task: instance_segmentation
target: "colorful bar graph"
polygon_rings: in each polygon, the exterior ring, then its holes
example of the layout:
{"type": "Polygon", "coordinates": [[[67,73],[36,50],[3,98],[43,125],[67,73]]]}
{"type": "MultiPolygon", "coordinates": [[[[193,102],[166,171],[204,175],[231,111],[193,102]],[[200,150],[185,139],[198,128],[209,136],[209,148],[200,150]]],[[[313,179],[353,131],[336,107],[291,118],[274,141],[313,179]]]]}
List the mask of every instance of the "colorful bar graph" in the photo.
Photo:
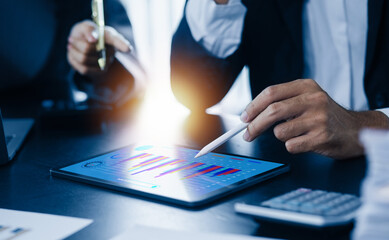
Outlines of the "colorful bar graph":
{"type": "MultiPolygon", "coordinates": [[[[143,154],[136,155],[126,159],[120,161],[114,164],[115,165],[120,164],[127,161],[133,161],[131,160],[141,159],[152,155],[153,154],[141,153],[143,154]]],[[[114,155],[110,158],[115,159],[117,158],[114,158],[118,155],[114,155]]]]}
{"type": "Polygon", "coordinates": [[[163,167],[171,165],[173,165],[183,162],[185,162],[185,160],[175,159],[170,161],[169,161],[159,165],[149,168],[133,173],[130,175],[135,175],[140,173],[153,170],[163,167]]]}
{"type": "Polygon", "coordinates": [[[212,175],[212,177],[218,176],[222,176],[232,174],[240,171],[242,170],[231,168],[227,168],[227,169],[220,171],[212,175]]]}
{"type": "Polygon", "coordinates": [[[179,171],[191,169],[197,167],[204,165],[206,164],[203,163],[194,162],[183,166],[172,169],[168,171],[162,173],[157,176],[154,177],[156,178],[161,177],[165,175],[174,173],[179,171]]]}
{"type": "Polygon", "coordinates": [[[224,167],[213,165],[210,166],[199,170],[196,173],[192,174],[189,175],[184,177],[183,179],[188,179],[198,176],[214,171],[218,170],[219,169],[224,167]]]}
{"type": "MultiPolygon", "coordinates": [[[[129,172],[132,172],[131,175],[136,175],[150,171],[157,170],[161,168],[171,166],[172,169],[165,171],[154,177],[154,178],[158,178],[169,174],[176,173],[180,171],[193,169],[195,168],[204,167],[198,170],[192,170],[190,174],[183,177],[182,180],[189,179],[209,173],[214,172],[210,177],[215,177],[224,176],[236,173],[242,170],[231,168],[225,168],[221,166],[214,165],[210,165],[206,166],[207,164],[199,162],[190,162],[186,160],[180,159],[173,159],[169,160],[169,157],[161,156],[157,156],[152,154],[146,153],[142,153],[120,161],[114,165],[119,164],[127,161],[140,160],[137,164],[128,169],[129,172]]],[[[125,156],[121,154],[117,154],[110,157],[113,159],[119,159],[125,156]]],[[[242,161],[242,159],[237,158],[233,158],[234,160],[238,160],[242,161]]],[[[214,154],[215,157],[219,157],[220,155],[214,154]]]]}
{"type": "Polygon", "coordinates": [[[145,166],[151,164],[155,163],[162,160],[168,159],[170,157],[159,156],[154,158],[153,158],[135,165],[129,169],[129,171],[133,170],[137,168],[145,166]]]}

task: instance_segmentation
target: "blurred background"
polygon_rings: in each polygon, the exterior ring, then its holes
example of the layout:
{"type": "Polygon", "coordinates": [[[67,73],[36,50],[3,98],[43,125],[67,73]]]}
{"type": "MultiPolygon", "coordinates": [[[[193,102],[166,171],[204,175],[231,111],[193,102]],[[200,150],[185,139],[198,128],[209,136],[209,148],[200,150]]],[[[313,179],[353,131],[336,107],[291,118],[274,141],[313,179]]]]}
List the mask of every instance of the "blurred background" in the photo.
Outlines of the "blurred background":
{"type": "MultiPolygon", "coordinates": [[[[60,101],[71,96],[77,100],[85,100],[85,93],[78,91],[76,87],[67,85],[73,84],[69,77],[75,75],[70,70],[66,55],[69,34],[74,24],[87,19],[91,19],[91,0],[37,0],[33,2],[26,0],[6,1],[0,9],[0,77],[0,106],[5,116],[18,117],[30,116],[41,118],[45,127],[47,123],[69,125],[72,129],[75,125],[84,128],[90,126],[90,120],[94,121],[102,115],[110,116],[112,112],[89,112],[79,108],[75,112],[72,107],[66,108],[66,102],[60,101]],[[43,115],[41,110],[36,111],[25,104],[36,101],[38,109],[43,108],[43,115]]],[[[178,131],[179,126],[190,113],[187,109],[176,100],[172,92],[170,84],[170,55],[172,38],[182,18],[186,0],[105,0],[106,8],[106,20],[122,16],[108,13],[116,13],[120,9],[112,7],[119,5],[116,1],[120,1],[124,7],[131,22],[137,57],[146,73],[148,83],[145,96],[136,112],[121,109],[120,112],[135,118],[139,130],[145,139],[166,141],[166,135],[174,139],[174,131],[178,131]]],[[[244,69],[228,94],[221,102],[207,111],[212,114],[231,115],[239,115],[251,99],[248,78],[248,70],[244,69]]],[[[130,31],[126,31],[126,25],[120,25],[116,26],[126,36],[132,37],[130,31]]],[[[132,129],[127,133],[123,128],[121,141],[128,142],[127,137],[131,135],[132,129]]],[[[96,121],[96,125],[100,126],[100,122],[96,121]]]]}
{"type": "MultiPolygon", "coordinates": [[[[69,86],[69,72],[70,68],[66,58],[66,51],[67,39],[72,27],[76,23],[86,19],[91,19],[91,0],[37,0],[33,2],[25,0],[5,1],[0,9],[0,74],[2,78],[0,82],[0,104],[9,106],[17,102],[22,105],[28,100],[65,99],[74,93],[63,91],[63,89],[76,89],[69,86]]],[[[121,18],[121,14],[108,16],[110,12],[118,12],[116,1],[121,1],[131,21],[138,58],[146,72],[150,84],[147,91],[146,99],[170,109],[174,112],[182,107],[175,100],[170,88],[170,54],[172,37],[183,15],[185,0],[105,0],[107,7],[106,19],[121,18]]],[[[218,107],[212,108],[208,113],[226,113],[239,114],[251,99],[248,81],[247,70],[243,70],[242,74],[230,92],[218,107]]],[[[115,26],[126,34],[125,25],[115,26]]],[[[74,97],[84,99],[82,95],[74,97]]],[[[126,35],[131,36],[130,30],[126,35]]]]}
{"type": "MultiPolygon", "coordinates": [[[[138,56],[148,75],[151,85],[146,99],[152,100],[152,102],[171,106],[170,111],[175,112],[182,107],[175,100],[170,88],[170,61],[171,39],[183,15],[185,0],[122,0],[130,17],[133,27],[135,41],[139,56],[138,56]]],[[[208,113],[239,114],[249,102],[251,99],[251,94],[249,89],[248,72],[245,68],[231,90],[221,103],[214,107],[208,110],[208,113]]]]}

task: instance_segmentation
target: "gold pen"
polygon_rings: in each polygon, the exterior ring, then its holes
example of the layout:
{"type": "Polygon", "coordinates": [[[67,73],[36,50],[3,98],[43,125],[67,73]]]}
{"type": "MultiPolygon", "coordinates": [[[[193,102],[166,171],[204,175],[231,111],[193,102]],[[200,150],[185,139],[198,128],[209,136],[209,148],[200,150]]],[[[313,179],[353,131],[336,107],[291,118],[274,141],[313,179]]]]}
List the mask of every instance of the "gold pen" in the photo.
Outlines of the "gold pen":
{"type": "Polygon", "coordinates": [[[98,63],[101,70],[104,70],[106,65],[106,53],[104,37],[104,31],[105,27],[104,14],[103,0],[92,0],[92,16],[93,20],[97,26],[96,32],[97,34],[97,43],[96,48],[99,53],[99,56],[98,63]]]}

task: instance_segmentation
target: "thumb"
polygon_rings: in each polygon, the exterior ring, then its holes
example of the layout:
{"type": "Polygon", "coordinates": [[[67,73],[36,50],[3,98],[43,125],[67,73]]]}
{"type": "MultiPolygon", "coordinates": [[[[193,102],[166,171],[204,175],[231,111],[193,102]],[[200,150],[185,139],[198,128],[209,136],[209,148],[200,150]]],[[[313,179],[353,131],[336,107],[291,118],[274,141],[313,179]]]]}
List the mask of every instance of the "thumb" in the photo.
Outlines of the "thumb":
{"type": "Polygon", "coordinates": [[[127,40],[119,33],[113,28],[111,27],[106,27],[105,30],[105,38],[106,44],[113,46],[116,49],[122,52],[128,52],[132,51],[132,47],[129,41],[127,40]]]}

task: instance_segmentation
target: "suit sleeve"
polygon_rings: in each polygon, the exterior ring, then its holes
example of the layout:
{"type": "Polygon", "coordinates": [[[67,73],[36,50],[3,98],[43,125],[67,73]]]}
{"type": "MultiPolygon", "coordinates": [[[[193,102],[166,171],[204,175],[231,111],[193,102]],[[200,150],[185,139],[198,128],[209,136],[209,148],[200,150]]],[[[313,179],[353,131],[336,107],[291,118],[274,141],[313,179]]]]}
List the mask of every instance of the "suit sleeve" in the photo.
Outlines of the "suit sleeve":
{"type": "Polygon", "coordinates": [[[187,22],[184,16],[173,38],[171,58],[171,82],[173,93],[180,102],[193,111],[204,111],[205,109],[214,105],[220,101],[228,91],[245,64],[243,60],[244,44],[243,42],[237,50],[232,55],[225,59],[216,57],[211,54],[193,39],[187,22]]]}
{"type": "Polygon", "coordinates": [[[192,35],[185,16],[184,16],[174,36],[173,35],[171,58],[171,82],[173,93],[179,101],[193,111],[203,111],[207,108],[212,106],[219,102],[225,95],[228,91],[245,64],[244,59],[244,53],[245,45],[244,40],[234,53],[225,59],[216,57],[209,53],[205,48],[195,41],[192,35]]]}

